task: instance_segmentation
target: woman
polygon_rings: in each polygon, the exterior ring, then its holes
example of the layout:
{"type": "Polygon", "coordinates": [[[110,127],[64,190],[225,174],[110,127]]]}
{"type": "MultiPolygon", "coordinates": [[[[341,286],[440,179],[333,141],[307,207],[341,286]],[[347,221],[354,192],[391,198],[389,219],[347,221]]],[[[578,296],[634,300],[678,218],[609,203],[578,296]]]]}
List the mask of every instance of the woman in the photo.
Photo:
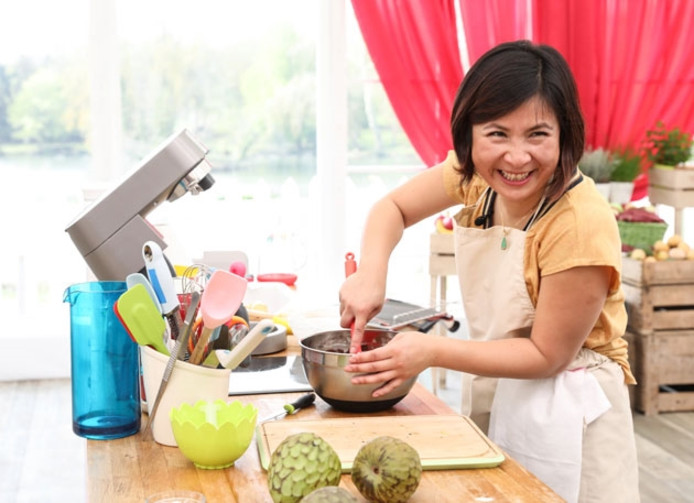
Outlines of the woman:
{"type": "Polygon", "coordinates": [[[496,46],[477,61],[463,80],[454,103],[451,122],[454,150],[444,162],[421,173],[375,204],[366,222],[358,271],[347,279],[340,290],[341,326],[354,325],[352,357],[346,371],[367,374],[352,378],[355,384],[383,382],[373,396],[386,394],[404,380],[431,366],[463,371],[463,410],[500,446],[568,501],[638,502],[638,471],[627,385],[635,382],[627,360],[626,315],[620,281],[621,263],[620,240],[613,213],[592,182],[576,168],[584,147],[584,128],[575,83],[565,60],[552,48],[521,41],[496,46]],[[365,323],[381,309],[385,294],[388,259],[406,227],[460,203],[464,206],[455,218],[456,263],[471,340],[459,340],[403,331],[384,348],[358,353],[365,323]]]}

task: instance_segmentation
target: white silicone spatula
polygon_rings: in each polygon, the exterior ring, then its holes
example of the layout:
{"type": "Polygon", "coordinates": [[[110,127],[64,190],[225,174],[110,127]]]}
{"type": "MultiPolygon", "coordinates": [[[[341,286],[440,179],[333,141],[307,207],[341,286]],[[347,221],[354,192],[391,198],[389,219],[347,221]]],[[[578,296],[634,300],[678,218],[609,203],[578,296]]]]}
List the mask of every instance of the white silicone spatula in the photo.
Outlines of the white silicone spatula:
{"type": "Polygon", "coordinates": [[[231,350],[214,350],[221,365],[227,369],[234,370],[262,341],[265,337],[274,328],[274,323],[268,319],[264,319],[259,321],[243,339],[231,350]]]}
{"type": "Polygon", "coordinates": [[[212,274],[201,297],[200,310],[203,322],[203,330],[188,361],[193,364],[201,364],[205,356],[205,349],[214,330],[233,317],[239,308],[245,295],[247,287],[246,279],[234,274],[221,270],[216,270],[212,274]]]}

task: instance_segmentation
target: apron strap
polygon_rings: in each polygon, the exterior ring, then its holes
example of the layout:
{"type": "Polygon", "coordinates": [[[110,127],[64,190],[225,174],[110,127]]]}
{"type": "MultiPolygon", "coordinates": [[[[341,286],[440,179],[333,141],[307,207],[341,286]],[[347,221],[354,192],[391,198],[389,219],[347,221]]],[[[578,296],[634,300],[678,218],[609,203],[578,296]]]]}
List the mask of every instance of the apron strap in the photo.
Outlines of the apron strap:
{"type": "Polygon", "coordinates": [[[489,228],[491,225],[493,214],[493,206],[495,194],[489,185],[482,194],[475,205],[478,206],[483,198],[484,199],[481,216],[474,220],[475,226],[481,226],[485,229],[489,228]]]}

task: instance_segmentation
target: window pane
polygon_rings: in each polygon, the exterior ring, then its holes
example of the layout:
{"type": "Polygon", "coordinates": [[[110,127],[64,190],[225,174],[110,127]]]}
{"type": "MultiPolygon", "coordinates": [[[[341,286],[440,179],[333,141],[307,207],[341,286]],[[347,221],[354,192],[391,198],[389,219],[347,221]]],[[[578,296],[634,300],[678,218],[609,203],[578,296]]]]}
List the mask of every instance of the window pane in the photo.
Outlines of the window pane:
{"type": "Polygon", "coordinates": [[[347,1],[347,43],[349,130],[349,165],[391,166],[421,165],[421,161],[407,138],[396,117],[365,45],[350,3],[347,1]]]}
{"type": "MultiPolygon", "coordinates": [[[[4,237],[0,252],[0,311],[7,324],[0,333],[0,339],[22,338],[25,352],[38,344],[35,339],[66,332],[67,314],[61,303],[63,288],[84,278],[84,266],[64,231],[66,225],[82,206],[81,186],[76,180],[83,180],[89,164],[86,136],[89,113],[88,83],[86,61],[88,0],[67,0],[60,2],[29,0],[12,5],[0,18],[0,171],[7,184],[0,201],[4,237]]],[[[20,364],[27,367],[25,359],[20,364]]]]}
{"type": "Polygon", "coordinates": [[[187,127],[211,150],[209,157],[218,172],[232,173],[243,180],[251,181],[263,177],[276,181],[292,176],[306,184],[315,173],[315,40],[317,8],[314,1],[225,2],[202,0],[192,10],[188,1],[117,2],[121,34],[123,125],[127,151],[131,160],[138,160],[148,153],[151,148],[180,128],[187,127]]]}
{"type": "MultiPolygon", "coordinates": [[[[315,53],[319,7],[316,0],[268,0],[253,2],[126,0],[98,2],[87,0],[26,0],[13,6],[11,14],[0,17],[0,168],[5,180],[13,181],[0,200],[5,239],[0,250],[0,310],[10,322],[0,339],[55,338],[41,346],[50,351],[59,347],[59,361],[68,362],[68,307],[61,302],[65,287],[89,279],[85,262],[64,230],[102,186],[93,185],[100,179],[107,187],[114,180],[100,178],[93,124],[104,120],[122,124],[122,157],[117,164],[121,172],[129,171],[166,138],[185,126],[209,148],[217,184],[207,193],[194,198],[188,196],[154,211],[150,221],[173,229],[172,253],[179,243],[194,258],[204,249],[242,249],[249,253],[255,273],[284,257],[284,267],[306,270],[313,214],[306,198],[316,171],[315,53]],[[119,83],[115,110],[121,110],[121,117],[94,117],[91,109],[94,54],[108,59],[107,47],[94,47],[89,38],[94,7],[115,6],[117,16],[106,19],[117,28],[112,38],[102,36],[100,44],[114,44],[119,83]]],[[[350,180],[346,184],[350,217],[347,231],[357,243],[363,218],[371,202],[421,164],[398,124],[364,47],[349,4],[345,1],[348,26],[347,52],[350,180]],[[399,171],[373,174],[381,166],[398,167],[399,171]]]]}

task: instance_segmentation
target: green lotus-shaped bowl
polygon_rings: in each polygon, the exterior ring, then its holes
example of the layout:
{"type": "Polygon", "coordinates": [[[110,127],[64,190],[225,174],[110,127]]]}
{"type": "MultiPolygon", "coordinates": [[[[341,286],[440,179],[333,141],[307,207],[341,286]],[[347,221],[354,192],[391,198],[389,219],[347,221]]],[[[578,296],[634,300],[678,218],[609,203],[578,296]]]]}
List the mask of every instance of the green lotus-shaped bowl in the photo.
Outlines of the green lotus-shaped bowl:
{"type": "Polygon", "coordinates": [[[181,452],[199,468],[208,469],[222,469],[233,465],[235,461],[243,455],[248,448],[252,439],[257,418],[257,409],[251,404],[245,405],[238,401],[226,402],[222,400],[198,401],[195,405],[185,404],[171,410],[170,416],[174,437],[181,452]]]}

